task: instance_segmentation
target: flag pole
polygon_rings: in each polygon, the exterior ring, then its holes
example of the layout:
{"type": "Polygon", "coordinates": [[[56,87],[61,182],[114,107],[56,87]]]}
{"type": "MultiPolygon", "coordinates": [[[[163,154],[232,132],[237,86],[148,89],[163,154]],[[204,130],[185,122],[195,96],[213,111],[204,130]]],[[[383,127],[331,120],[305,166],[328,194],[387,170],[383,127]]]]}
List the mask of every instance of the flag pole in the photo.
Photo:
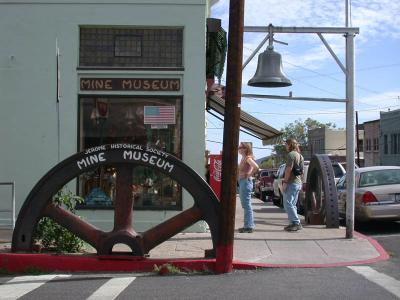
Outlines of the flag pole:
{"type": "Polygon", "coordinates": [[[56,37],[56,101],[57,121],[57,137],[58,157],[58,162],[60,162],[60,100],[61,96],[60,95],[60,72],[59,59],[60,53],[58,45],[58,41],[56,37]]]}

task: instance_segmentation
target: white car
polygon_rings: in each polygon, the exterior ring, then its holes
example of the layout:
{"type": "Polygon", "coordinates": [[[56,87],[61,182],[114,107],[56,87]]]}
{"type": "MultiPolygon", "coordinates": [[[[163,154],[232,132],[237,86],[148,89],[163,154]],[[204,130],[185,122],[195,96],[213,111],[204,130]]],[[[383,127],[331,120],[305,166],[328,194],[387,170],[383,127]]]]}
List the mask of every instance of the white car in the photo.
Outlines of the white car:
{"type": "MultiPolygon", "coordinates": [[[[355,221],[382,220],[400,220],[400,166],[375,166],[373,167],[365,167],[355,169],[355,221]]],[[[343,218],[346,214],[346,174],[337,182],[338,202],[339,215],[343,218]]]]}
{"type": "Polygon", "coordinates": [[[278,169],[275,175],[275,178],[273,182],[273,204],[280,207],[283,207],[283,203],[282,182],[284,175],[286,164],[281,164],[278,169]]]}
{"type": "MultiPolygon", "coordinates": [[[[273,201],[274,205],[281,207],[283,207],[283,198],[282,185],[282,181],[284,177],[285,167],[286,169],[286,164],[281,164],[283,165],[280,165],[276,173],[275,179],[273,183],[273,191],[274,189],[273,201]]],[[[299,194],[299,198],[301,192],[305,193],[305,187],[304,183],[306,178],[307,178],[307,172],[310,161],[306,160],[303,165],[304,165],[303,173],[302,178],[303,185],[302,189],[299,194]]]]}

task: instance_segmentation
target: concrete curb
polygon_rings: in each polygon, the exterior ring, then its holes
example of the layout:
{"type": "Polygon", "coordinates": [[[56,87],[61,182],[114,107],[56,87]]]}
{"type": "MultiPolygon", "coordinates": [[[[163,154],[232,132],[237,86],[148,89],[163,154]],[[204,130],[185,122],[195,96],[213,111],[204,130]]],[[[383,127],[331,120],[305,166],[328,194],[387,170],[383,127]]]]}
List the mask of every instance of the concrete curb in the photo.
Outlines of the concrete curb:
{"type": "Polygon", "coordinates": [[[370,259],[363,260],[359,260],[344,262],[333,263],[305,264],[281,264],[259,263],[236,262],[236,268],[239,269],[263,268],[320,268],[339,267],[355,265],[368,264],[374,263],[387,260],[390,258],[389,254],[385,251],[383,247],[374,239],[357,232],[353,234],[362,239],[368,240],[368,241],[376,250],[379,254],[378,256],[370,259]]]}

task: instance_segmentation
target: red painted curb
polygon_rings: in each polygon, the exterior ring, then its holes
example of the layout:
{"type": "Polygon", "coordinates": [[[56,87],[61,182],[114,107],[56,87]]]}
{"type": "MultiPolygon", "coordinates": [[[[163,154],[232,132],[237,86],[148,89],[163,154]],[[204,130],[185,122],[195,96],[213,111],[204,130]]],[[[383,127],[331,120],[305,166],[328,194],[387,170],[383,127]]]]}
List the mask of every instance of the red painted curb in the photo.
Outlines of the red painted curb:
{"type": "MultiPolygon", "coordinates": [[[[13,273],[24,272],[31,270],[38,270],[50,272],[58,271],[65,272],[150,272],[154,270],[154,266],[160,267],[164,264],[170,264],[183,270],[192,271],[208,271],[222,273],[218,268],[216,259],[151,259],[128,256],[109,256],[87,255],[68,255],[44,254],[0,253],[0,269],[6,270],[13,273]]],[[[381,245],[374,239],[357,232],[355,232],[355,236],[359,238],[368,240],[371,245],[377,250],[379,256],[370,259],[346,262],[318,264],[282,264],[260,263],[252,263],[237,261],[232,261],[232,269],[237,270],[254,270],[260,268],[315,268],[338,267],[362,264],[368,264],[389,259],[390,257],[381,245]]]]}
{"type": "MultiPolygon", "coordinates": [[[[371,237],[367,236],[364,235],[358,232],[354,231],[354,234],[359,237],[368,240],[374,247],[378,252],[380,255],[377,259],[376,261],[387,260],[391,257],[390,256],[386,251],[379,243],[378,241],[371,237]]],[[[373,258],[372,260],[374,260],[373,258]]]]}
{"type": "Polygon", "coordinates": [[[13,273],[24,272],[31,270],[39,270],[49,272],[57,271],[68,272],[149,272],[153,271],[155,266],[159,267],[167,263],[182,269],[190,271],[214,271],[215,267],[215,259],[194,260],[186,259],[150,259],[127,256],[101,256],[93,255],[89,256],[73,255],[37,254],[1,253],[0,256],[0,268],[1,268],[13,273]]]}

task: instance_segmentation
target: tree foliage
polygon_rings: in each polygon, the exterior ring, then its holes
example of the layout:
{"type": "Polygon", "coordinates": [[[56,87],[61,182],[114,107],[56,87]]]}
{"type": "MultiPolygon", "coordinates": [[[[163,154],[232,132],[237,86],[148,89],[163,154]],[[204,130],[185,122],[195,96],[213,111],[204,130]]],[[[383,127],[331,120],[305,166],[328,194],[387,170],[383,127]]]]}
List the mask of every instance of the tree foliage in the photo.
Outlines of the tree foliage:
{"type": "MultiPolygon", "coordinates": [[[[299,144],[302,150],[308,149],[308,135],[309,131],[318,128],[336,128],[336,124],[330,122],[328,123],[322,123],[316,120],[308,118],[304,121],[300,119],[294,121],[288,124],[280,130],[283,132],[282,138],[284,141],[289,138],[294,138],[299,144]]],[[[275,161],[278,165],[286,160],[286,150],[284,145],[274,145],[274,152],[275,161]]]]}
{"type": "Polygon", "coordinates": [[[260,167],[262,169],[266,169],[273,168],[275,164],[275,159],[272,155],[271,157],[269,157],[265,160],[261,162],[260,167]]]}

